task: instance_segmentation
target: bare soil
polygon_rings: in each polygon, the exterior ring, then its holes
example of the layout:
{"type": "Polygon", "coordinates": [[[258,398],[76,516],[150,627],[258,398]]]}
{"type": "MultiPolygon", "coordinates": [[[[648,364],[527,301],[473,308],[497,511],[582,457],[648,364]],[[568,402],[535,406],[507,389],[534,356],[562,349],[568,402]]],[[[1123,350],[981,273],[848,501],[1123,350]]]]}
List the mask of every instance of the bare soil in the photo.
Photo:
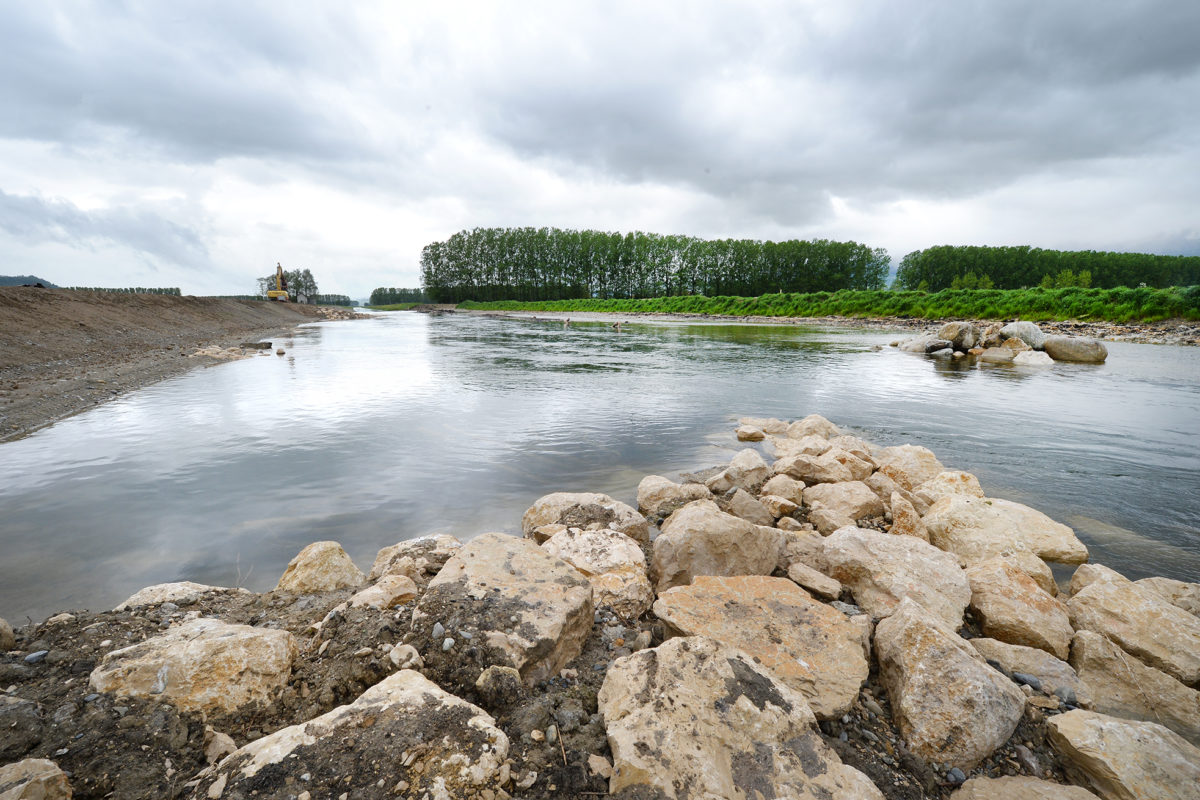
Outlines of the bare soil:
{"type": "Polygon", "coordinates": [[[91,408],[127,392],[201,366],[221,363],[217,358],[193,355],[200,349],[211,346],[227,347],[285,334],[302,323],[357,316],[346,309],[269,302],[202,297],[104,293],[24,287],[4,287],[0,289],[0,442],[16,439],[63,418],[91,408]]]}

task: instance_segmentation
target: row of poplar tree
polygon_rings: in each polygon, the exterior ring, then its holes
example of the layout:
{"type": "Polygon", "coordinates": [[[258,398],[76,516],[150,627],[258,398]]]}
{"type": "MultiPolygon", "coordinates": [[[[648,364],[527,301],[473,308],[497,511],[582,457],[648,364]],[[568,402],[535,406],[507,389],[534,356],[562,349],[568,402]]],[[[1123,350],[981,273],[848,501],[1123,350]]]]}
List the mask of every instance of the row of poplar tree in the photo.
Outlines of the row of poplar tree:
{"type": "Polygon", "coordinates": [[[690,294],[755,296],[775,292],[802,292],[845,289],[884,289],[890,261],[886,251],[854,242],[839,242],[820,239],[777,242],[733,239],[707,240],[694,237],[637,232],[623,234],[597,231],[548,228],[476,228],[424,247],[421,259],[422,284],[434,302],[654,297],[690,294]]]}

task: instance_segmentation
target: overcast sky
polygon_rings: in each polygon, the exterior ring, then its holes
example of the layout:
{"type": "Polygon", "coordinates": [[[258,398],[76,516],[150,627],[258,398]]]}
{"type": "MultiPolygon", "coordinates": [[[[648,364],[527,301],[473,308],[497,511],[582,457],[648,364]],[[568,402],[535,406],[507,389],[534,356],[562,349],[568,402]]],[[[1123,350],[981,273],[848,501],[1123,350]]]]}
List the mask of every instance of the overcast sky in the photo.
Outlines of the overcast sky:
{"type": "Polygon", "coordinates": [[[378,286],[418,286],[421,246],[474,226],[548,226],[683,233],[704,237],[852,239],[888,249],[895,261],[911,250],[938,244],[1027,244],[1044,247],[1200,254],[1200,3],[1177,0],[1126,2],[1021,1],[704,3],[700,2],[336,3],[290,2],[0,2],[0,274],[36,274],[61,285],[178,286],[187,294],[250,293],[275,263],[312,269],[322,291],[362,297],[378,286]]]}

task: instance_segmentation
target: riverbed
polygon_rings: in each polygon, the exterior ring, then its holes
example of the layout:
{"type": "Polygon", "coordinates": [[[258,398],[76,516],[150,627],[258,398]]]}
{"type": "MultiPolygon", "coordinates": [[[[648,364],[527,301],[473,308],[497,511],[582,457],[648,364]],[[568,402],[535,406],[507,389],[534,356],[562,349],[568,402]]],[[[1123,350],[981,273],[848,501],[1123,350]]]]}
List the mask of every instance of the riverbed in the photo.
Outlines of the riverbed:
{"type": "Polygon", "coordinates": [[[1112,342],[1106,364],[1019,368],[906,355],[886,346],[898,333],[842,327],[656,321],[632,323],[615,332],[607,322],[554,322],[392,312],[364,322],[311,324],[274,343],[287,351],[203,369],[153,385],[0,448],[0,615],[15,623],[67,609],[110,607],[141,586],[177,579],[269,590],[297,551],[314,540],[337,539],[365,570],[380,546],[438,531],[466,538],[491,530],[518,532],[522,512],[543,493],[562,490],[604,492],[633,504],[637,482],[646,474],[676,475],[727,461],[740,447],[732,433],[739,415],[796,418],[816,412],[882,446],[909,442],[930,447],[948,467],[974,472],[990,495],[1024,502],[1075,528],[1096,560],[1135,578],[1153,575],[1200,581],[1200,349],[1112,342]]]}

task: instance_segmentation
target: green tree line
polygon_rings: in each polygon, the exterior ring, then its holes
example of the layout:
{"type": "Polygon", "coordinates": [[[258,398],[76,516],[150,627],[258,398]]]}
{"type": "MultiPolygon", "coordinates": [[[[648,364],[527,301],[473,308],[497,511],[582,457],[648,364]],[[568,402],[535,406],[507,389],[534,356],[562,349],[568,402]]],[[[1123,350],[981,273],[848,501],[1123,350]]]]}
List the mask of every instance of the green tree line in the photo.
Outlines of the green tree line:
{"type": "Polygon", "coordinates": [[[419,288],[390,288],[380,287],[370,292],[369,305],[375,306],[408,303],[427,303],[431,300],[424,290],[419,288]]]}
{"type": "Polygon", "coordinates": [[[422,284],[434,302],[455,303],[465,301],[659,297],[677,295],[757,295],[772,292],[801,292],[844,289],[883,289],[890,261],[887,251],[857,243],[823,240],[791,240],[779,242],[737,239],[706,240],[694,237],[640,232],[622,233],[550,228],[477,228],[425,246],[421,256],[422,284]]]}
{"type": "Polygon", "coordinates": [[[1015,289],[1038,286],[1045,288],[1140,286],[1163,287],[1200,284],[1200,256],[1174,256],[1138,253],[1047,250],[1025,246],[1001,247],[971,246],[938,246],[908,253],[901,261],[894,284],[899,289],[938,291],[947,288],[984,288],[1015,289]]]}
{"type": "Polygon", "coordinates": [[[351,299],[349,296],[340,294],[318,294],[309,298],[310,302],[321,305],[333,305],[349,307],[357,306],[358,302],[351,299]]]}
{"type": "Polygon", "coordinates": [[[153,294],[162,295],[181,296],[181,290],[177,287],[161,287],[157,288],[137,287],[118,288],[106,287],[84,287],[75,286],[71,287],[65,287],[72,290],[79,291],[131,294],[153,294]]]}

